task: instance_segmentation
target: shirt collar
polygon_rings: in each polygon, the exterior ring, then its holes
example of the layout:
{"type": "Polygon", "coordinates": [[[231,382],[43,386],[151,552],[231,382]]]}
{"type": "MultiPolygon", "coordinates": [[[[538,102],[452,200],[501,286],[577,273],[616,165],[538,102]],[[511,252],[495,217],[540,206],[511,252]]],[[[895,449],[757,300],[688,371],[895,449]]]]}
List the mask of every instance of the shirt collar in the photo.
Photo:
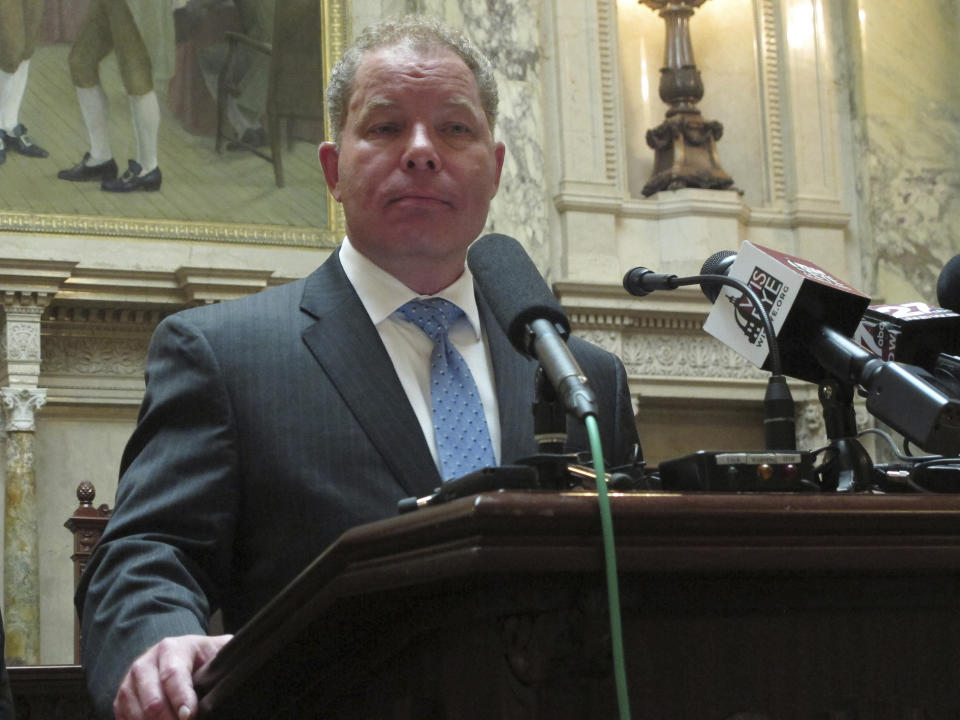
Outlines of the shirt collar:
{"type": "Polygon", "coordinates": [[[465,264],[463,273],[452,284],[431,296],[419,295],[354,248],[346,236],[341,245],[339,258],[345,273],[374,325],[379,325],[405,303],[416,298],[441,297],[454,303],[462,309],[477,338],[481,337],[479,312],[476,300],[472,273],[465,264]]]}

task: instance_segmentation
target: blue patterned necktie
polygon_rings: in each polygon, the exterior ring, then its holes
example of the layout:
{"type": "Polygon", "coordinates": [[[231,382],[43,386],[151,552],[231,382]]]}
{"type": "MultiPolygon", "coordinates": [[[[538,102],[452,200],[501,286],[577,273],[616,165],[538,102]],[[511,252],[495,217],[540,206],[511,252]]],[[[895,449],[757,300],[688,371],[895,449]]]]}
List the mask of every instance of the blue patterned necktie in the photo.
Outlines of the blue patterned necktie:
{"type": "Polygon", "coordinates": [[[484,412],[475,381],[464,359],[448,338],[448,327],[464,314],[460,307],[442,298],[431,298],[424,300],[413,300],[400,307],[398,311],[405,319],[419,327],[435,343],[430,358],[430,381],[433,422],[442,479],[447,481],[484,467],[496,465],[484,412]]]}

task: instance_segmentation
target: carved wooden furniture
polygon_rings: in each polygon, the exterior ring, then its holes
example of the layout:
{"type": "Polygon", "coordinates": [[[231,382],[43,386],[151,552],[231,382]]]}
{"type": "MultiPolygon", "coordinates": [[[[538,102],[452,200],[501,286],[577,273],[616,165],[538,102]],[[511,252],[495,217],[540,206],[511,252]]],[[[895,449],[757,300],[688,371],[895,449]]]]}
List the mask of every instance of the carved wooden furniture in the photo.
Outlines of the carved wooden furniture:
{"type": "MultiPolygon", "coordinates": [[[[79,635],[79,623],[75,622],[74,665],[12,666],[8,668],[17,717],[33,720],[94,720],[93,711],[87,696],[83,669],[80,665],[79,635]]],[[[74,588],[82,574],[111,514],[111,509],[105,504],[94,507],[96,492],[92,484],[85,481],[78,485],[76,492],[79,505],[64,525],[74,534],[74,551],[71,557],[74,567],[74,588]]]]}
{"type": "MultiPolygon", "coordinates": [[[[94,507],[93,503],[96,496],[95,486],[85,480],[78,485],[76,493],[79,504],[77,508],[65,523],[65,527],[71,531],[74,537],[74,551],[71,557],[74,567],[74,587],[75,589],[85,568],[102,534],[111,513],[109,506],[105,504],[94,507]]],[[[80,664],[79,633],[79,623],[77,619],[75,633],[74,663],[80,664]]]]}
{"type": "Polygon", "coordinates": [[[47,666],[13,666],[8,669],[13,693],[16,716],[19,720],[95,720],[92,708],[87,696],[83,668],[78,665],[47,666]]]}
{"type": "MultiPolygon", "coordinates": [[[[696,494],[636,493],[611,495],[617,543],[633,719],[870,720],[958,717],[960,708],[960,497],[956,495],[696,494]]],[[[592,494],[503,492],[480,495],[350,530],[236,636],[199,678],[207,720],[236,717],[287,718],[607,718],[615,716],[596,499],[592,494]]],[[[19,716],[68,720],[92,718],[79,665],[9,668],[19,716]]],[[[79,487],[80,506],[66,525],[102,531],[110,510],[93,507],[93,489],[79,487]]],[[[74,560],[80,573],[96,540],[79,532],[74,560]]]]}
{"type": "MultiPolygon", "coordinates": [[[[874,496],[810,494],[635,494],[612,495],[633,717],[682,719],[943,718],[960,715],[960,497],[953,495],[874,496]]],[[[362,527],[348,532],[254,619],[199,676],[202,716],[210,720],[245,717],[276,718],[610,718],[616,715],[605,610],[598,512],[592,494],[503,492],[480,495],[362,527]]]]}

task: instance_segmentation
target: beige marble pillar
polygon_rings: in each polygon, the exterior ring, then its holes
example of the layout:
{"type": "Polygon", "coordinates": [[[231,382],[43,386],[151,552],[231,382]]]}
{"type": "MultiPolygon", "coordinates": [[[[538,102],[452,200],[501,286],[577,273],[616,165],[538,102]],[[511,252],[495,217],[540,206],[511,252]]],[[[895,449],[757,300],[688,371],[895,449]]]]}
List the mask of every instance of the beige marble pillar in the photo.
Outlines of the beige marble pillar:
{"type": "Polygon", "coordinates": [[[39,546],[34,458],[34,414],[46,402],[46,393],[44,389],[0,387],[0,394],[6,413],[6,489],[4,551],[4,591],[6,642],[6,655],[8,664],[39,664],[40,636],[39,560],[38,553],[39,546]]]}
{"type": "Polygon", "coordinates": [[[34,454],[35,414],[46,403],[46,391],[38,387],[41,354],[40,347],[42,313],[51,298],[51,293],[32,290],[3,292],[4,324],[0,343],[2,366],[0,377],[0,404],[3,408],[6,458],[6,490],[4,538],[4,617],[6,632],[6,655],[8,664],[38,664],[40,656],[39,545],[34,454]]]}

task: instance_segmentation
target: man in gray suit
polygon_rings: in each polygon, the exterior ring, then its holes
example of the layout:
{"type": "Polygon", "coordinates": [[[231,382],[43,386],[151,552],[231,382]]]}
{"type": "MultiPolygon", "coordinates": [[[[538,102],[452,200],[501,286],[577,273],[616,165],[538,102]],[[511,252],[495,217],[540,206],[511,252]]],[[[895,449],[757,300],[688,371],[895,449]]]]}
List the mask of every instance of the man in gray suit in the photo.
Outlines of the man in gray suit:
{"type": "MultiPolygon", "coordinates": [[[[481,231],[500,178],[505,146],[492,138],[498,96],[488,61],[457,32],[426,18],[406,18],[370,28],[338,64],[326,94],[335,139],[320,146],[320,159],[330,191],[344,207],[348,235],[338,252],[306,279],[233,302],[189,310],[166,319],[156,330],[147,361],[147,388],[137,428],[124,454],[114,514],[78,589],[88,684],[99,714],[124,719],[186,720],[198,705],[190,676],[229,640],[229,635],[208,636],[208,617],[219,607],[227,632],[240,627],[346,528],[395,514],[398,499],[427,494],[441,482],[429,384],[432,341],[397,309],[411,299],[441,296],[464,310],[448,334],[475,378],[496,462],[508,462],[535,452],[531,412],[536,364],[516,352],[493,319],[465,264],[466,249],[481,231]]],[[[623,462],[636,446],[636,431],[623,367],[615,357],[573,337],[569,344],[598,394],[600,426],[608,463],[623,462]]],[[[570,445],[586,449],[583,429],[571,427],[570,445]]]]}

